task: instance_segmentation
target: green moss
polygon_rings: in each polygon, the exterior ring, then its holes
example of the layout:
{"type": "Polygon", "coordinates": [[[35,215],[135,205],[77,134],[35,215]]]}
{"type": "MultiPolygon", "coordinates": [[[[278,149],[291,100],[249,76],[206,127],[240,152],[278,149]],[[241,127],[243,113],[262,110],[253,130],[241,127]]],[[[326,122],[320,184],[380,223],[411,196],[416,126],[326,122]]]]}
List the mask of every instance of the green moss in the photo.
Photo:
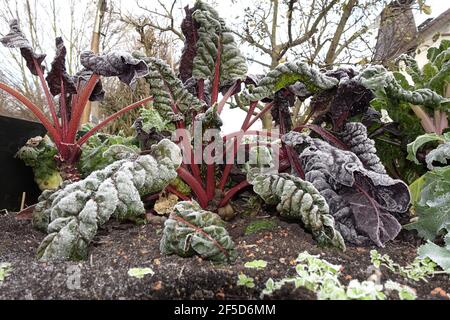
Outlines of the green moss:
{"type": "Polygon", "coordinates": [[[270,220],[265,219],[263,220],[256,220],[247,225],[245,232],[245,235],[250,235],[259,232],[263,230],[270,230],[276,227],[277,225],[276,221],[270,220]]]}

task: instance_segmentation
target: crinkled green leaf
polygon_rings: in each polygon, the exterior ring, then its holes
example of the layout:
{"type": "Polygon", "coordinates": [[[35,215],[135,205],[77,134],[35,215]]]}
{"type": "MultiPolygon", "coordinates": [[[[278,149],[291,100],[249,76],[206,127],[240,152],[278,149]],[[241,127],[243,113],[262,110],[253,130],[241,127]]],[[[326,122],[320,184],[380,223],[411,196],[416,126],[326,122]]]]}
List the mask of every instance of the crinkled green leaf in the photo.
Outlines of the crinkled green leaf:
{"type": "Polygon", "coordinates": [[[113,135],[98,133],[89,138],[87,142],[82,147],[82,154],[78,163],[78,167],[82,175],[85,177],[94,171],[103,169],[110,164],[118,160],[119,153],[106,152],[114,145],[117,151],[118,146],[122,146],[123,150],[122,151],[130,154],[137,153],[139,149],[135,145],[133,138],[120,136],[121,135],[113,135]]]}
{"type": "MultiPolygon", "coordinates": [[[[162,140],[159,144],[153,146],[150,154],[130,158],[117,161],[103,169],[92,173],[84,179],[74,183],[67,182],[58,190],[54,192],[43,192],[33,214],[33,225],[49,234],[42,242],[37,251],[37,255],[41,260],[66,259],[76,260],[85,259],[88,254],[88,246],[96,234],[99,227],[108,221],[112,216],[121,220],[137,220],[143,217],[146,211],[140,198],[145,195],[163,190],[177,175],[176,171],[181,164],[181,151],[174,143],[168,140],[162,140]]],[[[110,152],[123,152],[120,150],[113,150],[113,145],[110,152]]]]}
{"type": "Polygon", "coordinates": [[[234,248],[234,243],[224,226],[225,224],[217,214],[209,211],[204,210],[195,202],[186,202],[180,202],[174,207],[173,211],[166,222],[160,245],[160,249],[163,254],[176,254],[183,257],[189,257],[194,255],[198,255],[205,259],[221,262],[232,261],[236,258],[236,252],[234,248]]]}
{"type": "Polygon", "coordinates": [[[290,85],[300,82],[304,84],[309,92],[316,93],[334,88],[338,85],[339,81],[335,78],[326,76],[325,74],[303,62],[299,61],[295,61],[291,62],[287,62],[278,66],[265,75],[266,76],[259,81],[257,87],[250,92],[244,93],[245,98],[250,101],[258,101],[271,96],[276,92],[290,85]]]}
{"type": "Polygon", "coordinates": [[[406,90],[397,82],[392,72],[387,71],[384,67],[380,65],[370,66],[363,70],[358,77],[362,84],[373,91],[383,90],[390,99],[398,99],[417,105],[421,105],[433,107],[438,106],[443,103],[448,101],[448,100],[429,88],[423,88],[412,91],[406,90]]]}
{"type": "MultiPolygon", "coordinates": [[[[323,245],[331,245],[345,251],[345,245],[341,235],[335,228],[333,218],[330,214],[328,205],[326,201],[312,184],[299,178],[285,173],[277,174],[264,173],[258,168],[252,168],[248,170],[247,179],[253,186],[253,190],[268,204],[277,205],[277,210],[283,216],[288,218],[299,219],[302,221],[306,229],[310,230],[317,241],[323,245]]],[[[255,152],[253,148],[252,153],[255,152]]]]}
{"type": "Polygon", "coordinates": [[[247,67],[245,59],[242,55],[235,41],[232,33],[227,27],[224,20],[220,18],[216,10],[206,3],[202,1],[197,0],[194,8],[196,9],[192,15],[193,19],[199,27],[197,30],[198,37],[196,45],[196,54],[193,63],[192,76],[197,79],[206,79],[213,80],[215,72],[215,67],[218,56],[218,49],[220,45],[220,84],[226,84],[234,80],[244,80],[247,72],[247,67]]]}
{"type": "Polygon", "coordinates": [[[133,54],[143,60],[148,64],[149,70],[146,80],[150,87],[150,93],[154,99],[153,104],[155,109],[166,118],[170,115],[173,115],[173,111],[172,107],[174,104],[181,115],[187,118],[191,116],[192,111],[201,111],[206,104],[200,100],[189,92],[186,88],[184,88],[182,83],[174,74],[170,67],[160,59],[142,56],[138,53],[133,54]]]}
{"type": "Polygon", "coordinates": [[[41,190],[50,190],[57,189],[62,183],[62,178],[57,168],[57,164],[55,158],[58,152],[52,141],[46,136],[43,138],[39,136],[28,140],[25,146],[24,146],[17,152],[16,157],[24,161],[25,164],[33,169],[34,179],[41,190]]]}

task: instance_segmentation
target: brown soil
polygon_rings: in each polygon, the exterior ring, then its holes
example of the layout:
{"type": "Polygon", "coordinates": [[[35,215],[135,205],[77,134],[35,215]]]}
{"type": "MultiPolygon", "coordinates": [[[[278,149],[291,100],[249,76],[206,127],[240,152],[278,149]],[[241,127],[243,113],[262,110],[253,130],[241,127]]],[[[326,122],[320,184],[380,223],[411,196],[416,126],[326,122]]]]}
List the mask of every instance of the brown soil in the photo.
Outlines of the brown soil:
{"type": "MultiPolygon", "coordinates": [[[[197,257],[184,259],[176,256],[162,256],[158,248],[163,225],[145,225],[121,224],[112,221],[100,230],[90,249],[90,258],[83,262],[37,262],[34,255],[39,244],[45,235],[33,229],[28,221],[19,221],[10,213],[5,215],[0,215],[0,262],[10,262],[13,268],[10,274],[0,285],[0,299],[203,299],[258,299],[266,281],[270,277],[276,280],[296,273],[294,259],[305,250],[313,254],[321,254],[326,260],[343,266],[342,282],[347,284],[350,279],[366,280],[372,273],[369,252],[372,248],[349,247],[345,253],[330,249],[318,247],[311,237],[297,223],[290,223],[273,218],[279,225],[271,230],[245,236],[245,228],[249,222],[258,218],[238,218],[229,223],[229,230],[236,244],[239,257],[234,265],[216,265],[197,257]],[[156,273],[152,276],[148,275],[141,279],[132,278],[126,273],[132,267],[151,267],[156,273]],[[242,272],[255,279],[256,287],[252,289],[237,286],[237,276],[242,272]],[[256,259],[262,259],[268,261],[268,266],[262,270],[245,269],[244,263],[256,259]],[[81,271],[80,289],[69,289],[75,265],[81,271]]],[[[442,293],[450,291],[449,277],[445,275],[438,275],[426,282],[414,282],[382,269],[381,282],[391,279],[416,289],[419,299],[443,299],[442,293]]],[[[387,253],[397,262],[404,265],[412,261],[416,255],[416,247],[410,239],[393,241],[385,248],[378,249],[382,253],[387,253]]],[[[286,287],[274,294],[274,299],[315,299],[315,294],[304,289],[295,290],[291,287],[286,287]]]]}

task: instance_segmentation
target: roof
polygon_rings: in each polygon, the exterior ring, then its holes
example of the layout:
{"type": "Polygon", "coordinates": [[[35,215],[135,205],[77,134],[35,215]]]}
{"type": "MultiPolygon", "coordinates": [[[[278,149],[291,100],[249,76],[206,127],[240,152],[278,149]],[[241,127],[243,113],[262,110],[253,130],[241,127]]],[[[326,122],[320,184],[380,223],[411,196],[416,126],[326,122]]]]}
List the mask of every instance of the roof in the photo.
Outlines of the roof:
{"type": "Polygon", "coordinates": [[[420,36],[424,36],[431,34],[429,33],[433,34],[437,32],[443,27],[450,23],[450,9],[447,10],[437,17],[433,19],[427,19],[425,22],[418,26],[420,36]]]}
{"type": "Polygon", "coordinates": [[[381,14],[381,19],[373,61],[385,64],[393,60],[402,54],[415,50],[419,44],[420,41],[440,31],[444,27],[450,23],[450,8],[434,19],[428,19],[417,27],[416,26],[413,13],[411,7],[410,1],[405,1],[405,3],[400,5],[395,1],[385,7],[381,14]]]}

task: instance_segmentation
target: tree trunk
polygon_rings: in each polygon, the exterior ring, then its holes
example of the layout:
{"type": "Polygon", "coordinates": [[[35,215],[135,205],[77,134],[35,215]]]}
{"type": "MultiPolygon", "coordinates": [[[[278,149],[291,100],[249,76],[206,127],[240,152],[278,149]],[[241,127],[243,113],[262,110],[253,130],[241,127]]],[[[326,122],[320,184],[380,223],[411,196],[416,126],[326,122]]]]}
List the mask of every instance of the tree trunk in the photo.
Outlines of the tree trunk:
{"type": "MultiPolygon", "coordinates": [[[[106,0],[98,0],[94,28],[92,36],[91,45],[91,51],[98,54],[100,50],[99,50],[101,26],[103,21],[104,14],[106,9],[106,0]]],[[[89,100],[83,112],[81,119],[81,124],[88,123],[90,121],[91,111],[95,111],[97,117],[98,115],[98,102],[91,102],[89,100]]]]}

